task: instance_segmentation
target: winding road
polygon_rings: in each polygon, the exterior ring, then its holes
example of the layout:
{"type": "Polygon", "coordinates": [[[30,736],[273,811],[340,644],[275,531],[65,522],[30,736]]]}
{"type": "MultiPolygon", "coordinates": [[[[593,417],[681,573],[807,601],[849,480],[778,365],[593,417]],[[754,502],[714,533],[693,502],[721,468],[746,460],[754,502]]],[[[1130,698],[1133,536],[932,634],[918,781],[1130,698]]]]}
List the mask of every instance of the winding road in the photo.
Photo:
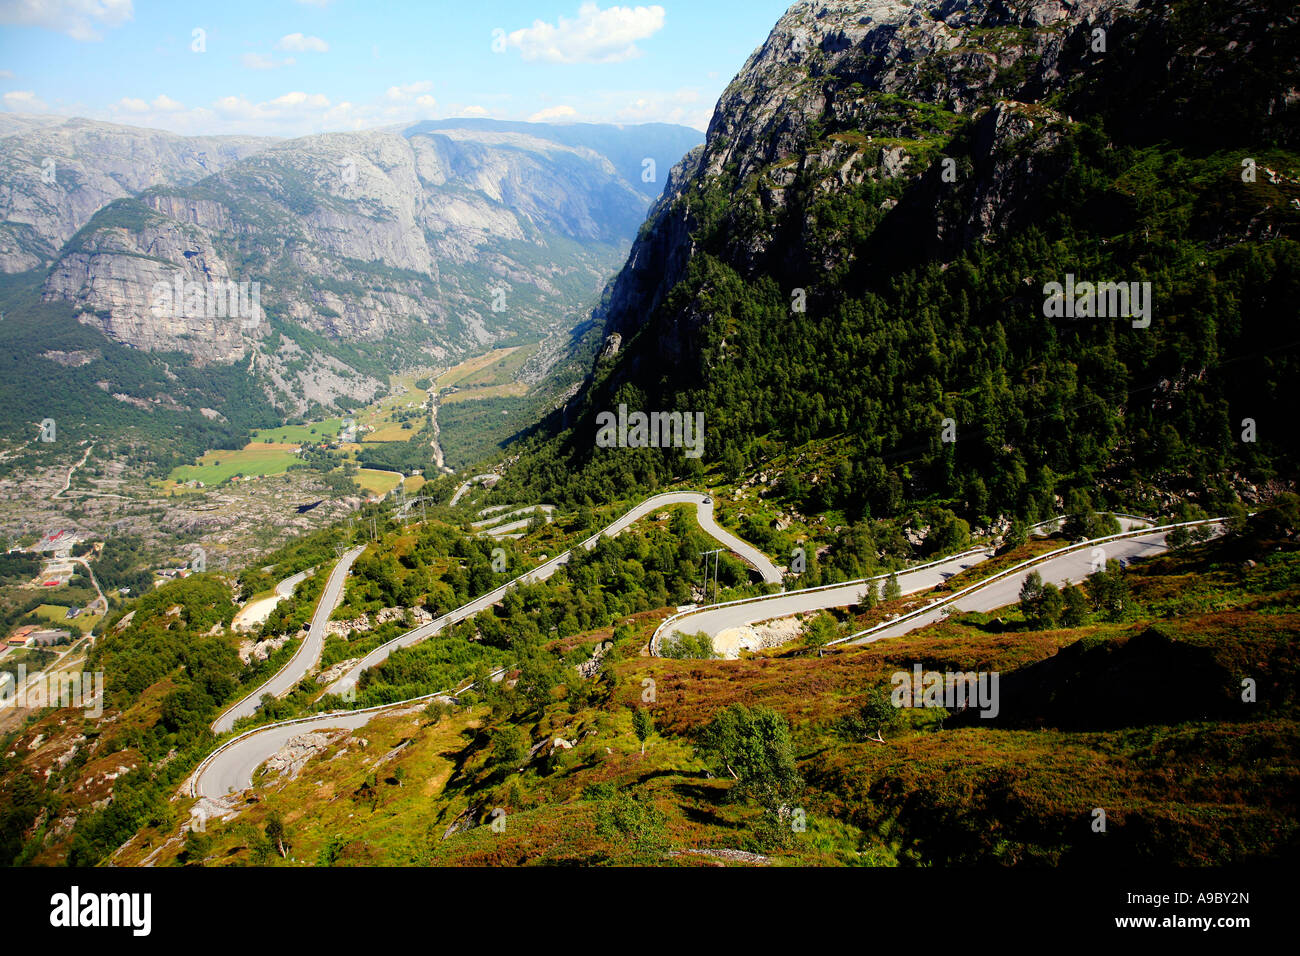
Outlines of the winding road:
{"type": "MultiPolygon", "coordinates": [[[[660,625],[651,641],[652,653],[657,653],[660,641],[671,633],[694,634],[702,631],[714,638],[725,630],[798,614],[860,604],[869,584],[875,587],[890,576],[885,574],[845,583],[787,592],[781,594],[709,606],[673,615],[660,625]]],[[[903,595],[931,589],[951,577],[988,559],[994,552],[977,548],[946,559],[899,572],[898,579],[903,595]]]]}
{"type": "MultiPolygon", "coordinates": [[[[296,735],[314,730],[342,728],[355,729],[367,723],[377,712],[400,705],[396,704],[364,711],[344,712],[269,725],[236,737],[209,755],[196,769],[189,782],[191,796],[216,798],[250,787],[255,770],[296,735]]],[[[601,531],[586,539],[578,546],[590,551],[602,536],[615,536],[649,513],[676,504],[694,504],[700,529],[753,565],[766,583],[781,583],[781,572],[757,549],[716,524],[712,497],[693,492],[676,492],[658,495],[643,501],[601,531]]],[[[326,689],[326,693],[343,694],[354,688],[362,672],[384,661],[395,649],[411,646],[499,602],[511,586],[548,579],[573,556],[573,548],[461,607],[376,649],[326,689]]],[[[218,734],[229,729],[237,716],[252,712],[273,683],[288,690],[304,675],[319,655],[319,647],[307,665],[297,668],[295,664],[306,651],[307,641],[281,673],[226,712],[212,727],[218,734]],[[291,667],[300,672],[292,679],[279,680],[291,667]]],[[[337,576],[340,584],[359,550],[346,556],[331,574],[331,585],[337,576]]],[[[317,611],[318,618],[325,604],[324,595],[317,611]]]]}
{"type": "MultiPolygon", "coordinates": [[[[663,638],[673,633],[686,634],[707,633],[712,639],[727,630],[804,613],[852,606],[860,603],[869,584],[875,586],[885,581],[890,575],[882,574],[866,579],[709,606],[672,615],[660,624],[651,640],[651,652],[656,653],[663,638]]],[[[953,556],[897,572],[902,595],[908,595],[931,589],[959,573],[975,566],[993,556],[993,551],[983,548],[975,548],[953,556]]],[[[1126,515],[1115,515],[1123,532],[1148,528],[1153,524],[1147,519],[1126,515]]],[[[1050,533],[1058,528],[1065,518],[1055,518],[1032,527],[1031,533],[1050,533]]],[[[1089,573],[1077,574],[1076,562],[1070,561],[1061,565],[1067,575],[1074,574],[1073,580],[1077,580],[1089,573]]],[[[1014,595],[987,609],[1017,602],[1020,580],[1016,579],[1014,595]]],[[[1143,555],[1129,554],[1135,548],[1127,548],[1113,557],[1124,559],[1143,555]]],[[[996,594],[997,599],[1005,596],[1001,588],[996,594]]],[[[895,631],[886,636],[895,636],[903,631],[895,631]]]]}
{"type": "MultiPolygon", "coordinates": [[[[1106,561],[1126,562],[1165,551],[1164,540],[1172,525],[1153,530],[1124,532],[1119,535],[1078,543],[1037,557],[942,598],[917,611],[843,639],[860,645],[904,634],[941,618],[949,606],[957,610],[990,610],[1016,602],[1025,574],[1036,569],[1045,580],[1058,584],[1081,579],[1094,569],[1101,548],[1106,561]]],[[[255,770],[296,735],[322,729],[358,729],[380,712],[440,696],[430,695],[360,711],[334,713],[270,725],[234,738],[208,756],[189,779],[191,796],[217,798],[251,787],[255,770]]],[[[668,628],[710,632],[797,613],[850,605],[859,602],[867,582],[861,581],[765,596],[674,614],[657,630],[651,646],[668,628]]],[[[547,579],[569,560],[575,548],[442,617],[378,647],[327,689],[327,693],[343,693],[354,687],[362,672],[382,662],[397,648],[410,646],[501,601],[510,586],[547,579]]],[[[768,583],[781,583],[781,573],[763,553],[715,524],[711,497],[692,492],[677,492],[651,497],[578,546],[590,550],[602,535],[615,535],[652,511],[676,504],[695,504],[699,525],[705,532],[747,560],[768,583]]],[[[925,590],[990,557],[990,551],[979,548],[898,573],[905,594],[925,590]]],[[[1130,528],[1145,523],[1144,519],[1122,522],[1130,528]]],[[[1215,524],[1222,519],[1187,524],[1215,524]]]]}
{"type": "MultiPolygon", "coordinates": [[[[492,591],[414,630],[400,636],[374,650],[327,688],[326,693],[345,695],[355,688],[362,672],[380,664],[396,649],[411,646],[500,602],[510,588],[518,584],[545,581],[570,560],[573,553],[571,549],[492,591]]],[[[582,542],[579,546],[590,551],[602,536],[615,536],[652,511],[678,504],[695,504],[697,521],[704,532],[737,554],[756,569],[766,583],[779,584],[782,579],[781,573],[761,551],[722,528],[714,521],[712,497],[693,492],[676,492],[654,496],[640,503],[604,529],[582,542]]]]}
{"type": "MultiPolygon", "coordinates": [[[[316,607],[308,633],[291,659],[272,678],[221,714],[212,725],[213,732],[219,734],[228,732],[239,718],[252,715],[264,696],[278,697],[289,692],[311,669],[319,659],[323,647],[327,624],[331,615],[341,600],[347,576],[351,566],[365,549],[358,546],[342,556],[331,572],[316,607]]],[[[285,585],[294,579],[290,578],[280,584],[285,585]]]]}
{"type": "MultiPolygon", "coordinates": [[[[1167,550],[1165,539],[1171,526],[1165,526],[1156,530],[1124,537],[1114,536],[1083,543],[1063,553],[1053,552],[945,597],[921,610],[850,636],[847,643],[866,644],[904,634],[938,620],[950,612],[987,612],[1019,602],[1019,593],[1025,578],[1032,571],[1038,572],[1043,581],[1058,586],[1081,581],[1098,568],[1095,562],[1102,556],[1107,563],[1116,562],[1126,565],[1134,560],[1155,556],[1167,550]]],[[[1220,519],[1188,524],[1215,524],[1220,519]]],[[[1222,527],[1216,524],[1215,533],[1221,533],[1222,527]]]]}

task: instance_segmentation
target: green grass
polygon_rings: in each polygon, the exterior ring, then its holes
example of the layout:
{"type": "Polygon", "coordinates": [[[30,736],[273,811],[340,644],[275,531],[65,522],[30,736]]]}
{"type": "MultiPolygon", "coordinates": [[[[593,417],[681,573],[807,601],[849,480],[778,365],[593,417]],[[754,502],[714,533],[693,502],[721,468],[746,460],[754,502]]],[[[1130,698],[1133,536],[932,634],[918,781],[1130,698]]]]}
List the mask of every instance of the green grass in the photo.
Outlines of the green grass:
{"type": "Polygon", "coordinates": [[[311,444],[320,442],[324,439],[336,437],[342,429],[342,418],[333,418],[322,422],[305,425],[287,425],[276,428],[259,430],[252,436],[252,444],[264,443],[291,444],[311,444]]]}
{"type": "Polygon", "coordinates": [[[396,488],[401,479],[399,473],[369,469],[360,469],[356,478],[359,485],[365,490],[374,494],[385,495],[396,488]]]}
{"type": "Polygon", "coordinates": [[[260,447],[255,444],[238,451],[224,450],[210,451],[204,454],[196,464],[181,466],[173,470],[169,479],[180,482],[195,480],[203,481],[207,485],[219,484],[236,475],[272,475],[284,473],[290,465],[297,463],[299,459],[297,455],[281,446],[260,447]]]}

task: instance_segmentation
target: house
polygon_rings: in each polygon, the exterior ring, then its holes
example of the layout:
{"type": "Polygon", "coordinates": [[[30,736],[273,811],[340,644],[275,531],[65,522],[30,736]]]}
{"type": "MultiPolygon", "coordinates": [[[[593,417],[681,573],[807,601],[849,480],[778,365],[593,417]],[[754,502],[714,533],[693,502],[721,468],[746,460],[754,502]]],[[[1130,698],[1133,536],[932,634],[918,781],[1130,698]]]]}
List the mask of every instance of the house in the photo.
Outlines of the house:
{"type": "Polygon", "coordinates": [[[37,625],[25,625],[14,630],[6,641],[6,645],[10,647],[24,647],[28,645],[31,640],[31,635],[39,629],[37,625]]]}

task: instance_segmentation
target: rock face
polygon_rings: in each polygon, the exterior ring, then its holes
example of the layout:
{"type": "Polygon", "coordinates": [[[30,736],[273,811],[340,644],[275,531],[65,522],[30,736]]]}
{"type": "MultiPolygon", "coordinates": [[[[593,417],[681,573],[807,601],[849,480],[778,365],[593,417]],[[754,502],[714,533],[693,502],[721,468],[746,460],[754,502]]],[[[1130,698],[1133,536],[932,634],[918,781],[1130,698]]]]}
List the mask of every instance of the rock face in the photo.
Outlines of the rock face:
{"type": "MultiPolygon", "coordinates": [[[[317,135],[288,141],[247,137],[186,137],[83,120],[0,114],[0,272],[44,271],[39,294],[47,303],[67,303],[79,321],[134,349],[187,354],[195,365],[240,363],[270,402],[286,414],[369,402],[384,383],[379,368],[444,362],[521,333],[557,341],[583,320],[623,258],[661,181],[642,170],[669,169],[701,136],[685,127],[556,126],[471,120],[429,122],[402,129],[317,135]]],[[[554,346],[535,355],[529,381],[540,381],[562,350],[554,346]]]]}
{"type": "MultiPolygon", "coordinates": [[[[935,243],[976,241],[1011,225],[1003,216],[1036,214],[1030,198],[1036,177],[1051,171],[1034,167],[1033,155],[1055,145],[1049,130],[1064,119],[1036,101],[1058,86],[1061,73],[1077,68],[1093,30],[1110,28],[1117,14],[1138,8],[1138,0],[1051,0],[1011,6],[989,0],[947,0],[934,4],[914,4],[905,0],[803,0],[790,8],[721,96],[704,144],[676,166],[622,272],[611,286],[605,332],[629,339],[685,273],[696,251],[692,238],[709,212],[701,193],[717,189],[738,201],[728,212],[737,229],[721,257],[750,274],[775,271],[771,256],[795,246],[800,223],[757,233],[746,228],[746,204],[765,214],[783,210],[786,191],[799,179],[812,178],[828,193],[864,182],[925,175],[917,157],[933,161],[926,147],[963,117],[976,121],[980,197],[957,218],[941,221],[931,237],[935,243]]],[[[684,314],[655,338],[659,358],[671,362],[684,355],[691,325],[703,317],[684,314]]],[[[826,271],[838,263],[829,260],[805,265],[826,271]]],[[[929,193],[915,201],[934,204],[929,193]]]]}
{"type": "Polygon", "coordinates": [[[346,731],[336,732],[310,732],[296,736],[290,739],[283,748],[267,759],[265,766],[268,774],[278,777],[287,776],[289,780],[295,778],[310,759],[347,735],[346,731]]]}
{"type": "Polygon", "coordinates": [[[18,272],[48,264],[68,240],[109,202],[135,195],[152,186],[188,186],[276,142],[272,139],[259,137],[184,137],[156,130],[146,130],[81,119],[0,114],[0,220],[0,272],[18,272]]]}
{"type": "Polygon", "coordinates": [[[572,324],[622,257],[649,201],[600,153],[516,129],[420,127],[411,130],[326,134],[275,144],[191,186],[155,186],[103,210],[65,248],[44,286],[45,299],[72,302],[86,321],[120,342],[152,351],[181,350],[213,363],[243,360],[266,334],[271,323],[224,316],[217,309],[158,309],[155,289],[181,281],[184,289],[234,281],[256,287],[266,319],[291,323],[331,339],[368,342],[401,339],[438,357],[480,347],[501,336],[521,331],[550,332],[572,324]]]}

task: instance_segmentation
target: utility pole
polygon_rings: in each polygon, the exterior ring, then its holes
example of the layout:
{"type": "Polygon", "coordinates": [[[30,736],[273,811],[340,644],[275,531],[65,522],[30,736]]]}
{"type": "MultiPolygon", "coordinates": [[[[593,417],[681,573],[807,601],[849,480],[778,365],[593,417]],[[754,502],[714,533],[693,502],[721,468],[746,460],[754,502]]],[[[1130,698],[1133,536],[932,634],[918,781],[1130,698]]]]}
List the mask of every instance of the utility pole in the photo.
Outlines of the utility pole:
{"type": "Polygon", "coordinates": [[[723,549],[716,549],[699,553],[699,555],[705,559],[704,564],[704,597],[707,602],[708,564],[708,558],[711,554],[715,558],[714,565],[715,604],[718,596],[718,557],[723,549]]]}

